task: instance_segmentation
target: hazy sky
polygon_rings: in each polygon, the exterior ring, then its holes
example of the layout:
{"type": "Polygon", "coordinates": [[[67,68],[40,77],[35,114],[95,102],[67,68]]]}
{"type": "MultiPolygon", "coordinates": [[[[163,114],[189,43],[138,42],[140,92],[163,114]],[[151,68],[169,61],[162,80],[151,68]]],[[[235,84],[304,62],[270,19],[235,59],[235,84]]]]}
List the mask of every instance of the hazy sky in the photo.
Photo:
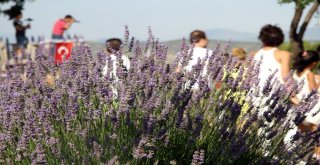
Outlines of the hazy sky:
{"type": "MultiPolygon", "coordinates": [[[[35,2],[27,2],[24,11],[24,18],[28,17],[33,18],[32,29],[27,32],[27,35],[41,35],[50,36],[54,22],[59,18],[63,18],[67,13],[72,15],[82,22],[78,24],[74,24],[68,32],[71,34],[80,34],[89,40],[93,40],[102,39],[110,37],[122,37],[123,33],[124,25],[128,25],[131,33],[141,39],[145,39],[147,32],[147,27],[151,26],[155,35],[162,40],[176,39],[188,35],[191,30],[196,29],[206,29],[224,28],[244,32],[248,32],[257,33],[262,25],[269,23],[280,25],[283,29],[287,31],[293,14],[294,5],[279,5],[276,0],[35,0],[35,2]]],[[[14,36],[14,31],[12,23],[4,15],[0,15],[0,36],[14,36]]],[[[315,18],[313,22],[310,26],[315,26],[315,18]]]]}

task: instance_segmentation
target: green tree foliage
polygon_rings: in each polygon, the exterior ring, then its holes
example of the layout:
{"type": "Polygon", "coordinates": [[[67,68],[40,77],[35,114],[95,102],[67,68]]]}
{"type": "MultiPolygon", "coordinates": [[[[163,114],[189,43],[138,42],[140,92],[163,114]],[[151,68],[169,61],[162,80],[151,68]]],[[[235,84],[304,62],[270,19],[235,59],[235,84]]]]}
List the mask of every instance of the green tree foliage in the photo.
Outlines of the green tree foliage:
{"type": "Polygon", "coordinates": [[[16,13],[22,11],[23,9],[23,5],[24,7],[25,0],[0,0],[0,14],[8,15],[11,20],[15,15],[16,13]],[[8,4],[8,3],[12,4],[12,6],[8,8],[4,9],[3,8],[3,4],[8,4]]]}
{"type": "Polygon", "coordinates": [[[288,4],[293,3],[295,4],[295,8],[294,15],[291,22],[290,30],[289,35],[291,47],[291,50],[294,56],[295,56],[299,53],[305,50],[303,40],[304,35],[311,20],[313,16],[316,12],[318,9],[320,4],[320,0],[279,0],[277,1],[281,4],[288,4]],[[302,18],[307,6],[310,6],[304,18],[302,18]]]}
{"type": "Polygon", "coordinates": [[[299,7],[304,8],[312,3],[316,2],[318,0],[279,0],[277,1],[281,4],[296,3],[299,7]]]}
{"type": "MultiPolygon", "coordinates": [[[[320,47],[320,42],[312,42],[304,41],[303,44],[304,49],[307,50],[315,50],[320,51],[318,50],[320,47]]],[[[286,42],[284,43],[280,46],[281,51],[282,50],[291,51],[291,47],[290,42],[286,42]]]]}

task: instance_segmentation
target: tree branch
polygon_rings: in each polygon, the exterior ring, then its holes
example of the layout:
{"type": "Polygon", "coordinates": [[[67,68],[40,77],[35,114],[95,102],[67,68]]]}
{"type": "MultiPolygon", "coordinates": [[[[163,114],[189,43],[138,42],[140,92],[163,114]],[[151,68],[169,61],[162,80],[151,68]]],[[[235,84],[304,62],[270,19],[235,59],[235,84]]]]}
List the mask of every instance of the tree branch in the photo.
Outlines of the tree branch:
{"type": "Polygon", "coordinates": [[[300,28],[299,33],[298,35],[300,36],[298,37],[302,39],[309,23],[311,20],[314,14],[317,10],[320,4],[319,2],[320,0],[317,0],[310,9],[307,14],[300,28]]]}

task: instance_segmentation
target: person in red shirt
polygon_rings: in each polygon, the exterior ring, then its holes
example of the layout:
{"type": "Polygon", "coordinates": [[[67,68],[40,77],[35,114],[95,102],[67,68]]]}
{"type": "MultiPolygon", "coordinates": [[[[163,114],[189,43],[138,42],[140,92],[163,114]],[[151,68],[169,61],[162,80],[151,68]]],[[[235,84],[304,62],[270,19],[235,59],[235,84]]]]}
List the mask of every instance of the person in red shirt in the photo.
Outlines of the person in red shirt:
{"type": "Polygon", "coordinates": [[[64,19],[60,19],[55,22],[53,29],[52,35],[52,39],[63,39],[63,37],[64,31],[68,30],[75,21],[75,19],[70,15],[66,15],[64,19]]]}

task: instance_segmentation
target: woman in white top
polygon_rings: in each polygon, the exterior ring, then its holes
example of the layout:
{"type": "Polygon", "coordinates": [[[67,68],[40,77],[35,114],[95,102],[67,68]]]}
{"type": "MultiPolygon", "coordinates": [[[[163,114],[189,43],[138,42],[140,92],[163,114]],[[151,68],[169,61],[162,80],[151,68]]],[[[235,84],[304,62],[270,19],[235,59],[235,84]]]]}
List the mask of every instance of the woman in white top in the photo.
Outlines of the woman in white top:
{"type": "Polygon", "coordinates": [[[255,54],[254,58],[257,62],[261,61],[259,76],[260,81],[259,84],[260,89],[262,90],[265,83],[267,83],[267,79],[270,75],[276,71],[277,71],[277,75],[276,76],[280,82],[283,82],[284,78],[285,78],[289,75],[290,69],[290,53],[287,51],[283,51],[278,49],[278,47],[282,44],[284,40],[284,36],[283,32],[279,27],[271,25],[265,25],[261,30],[259,35],[259,39],[262,41],[263,45],[261,49],[257,52],[255,54]]]}
{"type": "MultiPolygon", "coordinates": [[[[188,65],[183,68],[182,68],[180,63],[177,69],[176,72],[184,71],[189,72],[193,69],[191,68],[198,63],[198,59],[203,60],[204,60],[207,55],[209,56],[212,54],[212,50],[208,49],[207,48],[209,42],[206,35],[204,31],[199,30],[195,30],[190,33],[190,43],[193,44],[194,44],[194,48],[189,50],[188,53],[189,53],[192,51],[191,59],[188,61],[188,65]]],[[[203,73],[204,74],[206,74],[207,71],[205,67],[203,73]]],[[[182,52],[178,52],[178,56],[180,53],[182,52]]]]}
{"type": "MultiPolygon", "coordinates": [[[[319,84],[316,81],[316,77],[312,70],[316,67],[318,62],[320,58],[318,53],[315,51],[306,51],[301,53],[296,57],[294,65],[296,70],[294,74],[294,78],[299,82],[304,81],[304,85],[303,85],[302,89],[296,96],[299,102],[303,100],[303,97],[308,95],[312,90],[316,90],[319,88],[319,84]]],[[[305,126],[311,125],[311,130],[315,129],[316,126],[319,125],[320,121],[320,115],[312,116],[312,114],[318,111],[320,107],[319,108],[320,105],[316,105],[307,115],[307,118],[305,119],[304,124],[305,126]]]]}
{"type": "Polygon", "coordinates": [[[295,69],[294,78],[298,81],[304,81],[304,86],[303,86],[301,91],[296,96],[300,102],[303,96],[308,94],[313,90],[317,90],[319,86],[320,85],[316,83],[316,79],[315,75],[312,71],[312,69],[314,69],[316,67],[319,60],[319,54],[315,51],[307,51],[300,53],[296,58],[294,64],[295,69]]]}
{"type": "MultiPolygon", "coordinates": [[[[206,59],[206,57],[212,55],[212,50],[208,49],[207,48],[209,42],[204,31],[199,30],[195,30],[190,33],[190,43],[193,44],[194,44],[194,48],[188,50],[188,53],[192,53],[191,56],[190,60],[188,62],[187,66],[182,67],[181,62],[179,63],[177,69],[176,67],[176,72],[184,72],[186,73],[192,71],[194,65],[195,66],[197,64],[199,59],[202,60],[206,60],[205,63],[205,65],[201,74],[203,76],[207,74],[207,69],[208,59],[206,59]]],[[[192,88],[194,89],[198,89],[199,87],[199,85],[197,81],[193,86],[192,88]]],[[[178,52],[177,56],[181,56],[181,52],[178,52]]]]}

